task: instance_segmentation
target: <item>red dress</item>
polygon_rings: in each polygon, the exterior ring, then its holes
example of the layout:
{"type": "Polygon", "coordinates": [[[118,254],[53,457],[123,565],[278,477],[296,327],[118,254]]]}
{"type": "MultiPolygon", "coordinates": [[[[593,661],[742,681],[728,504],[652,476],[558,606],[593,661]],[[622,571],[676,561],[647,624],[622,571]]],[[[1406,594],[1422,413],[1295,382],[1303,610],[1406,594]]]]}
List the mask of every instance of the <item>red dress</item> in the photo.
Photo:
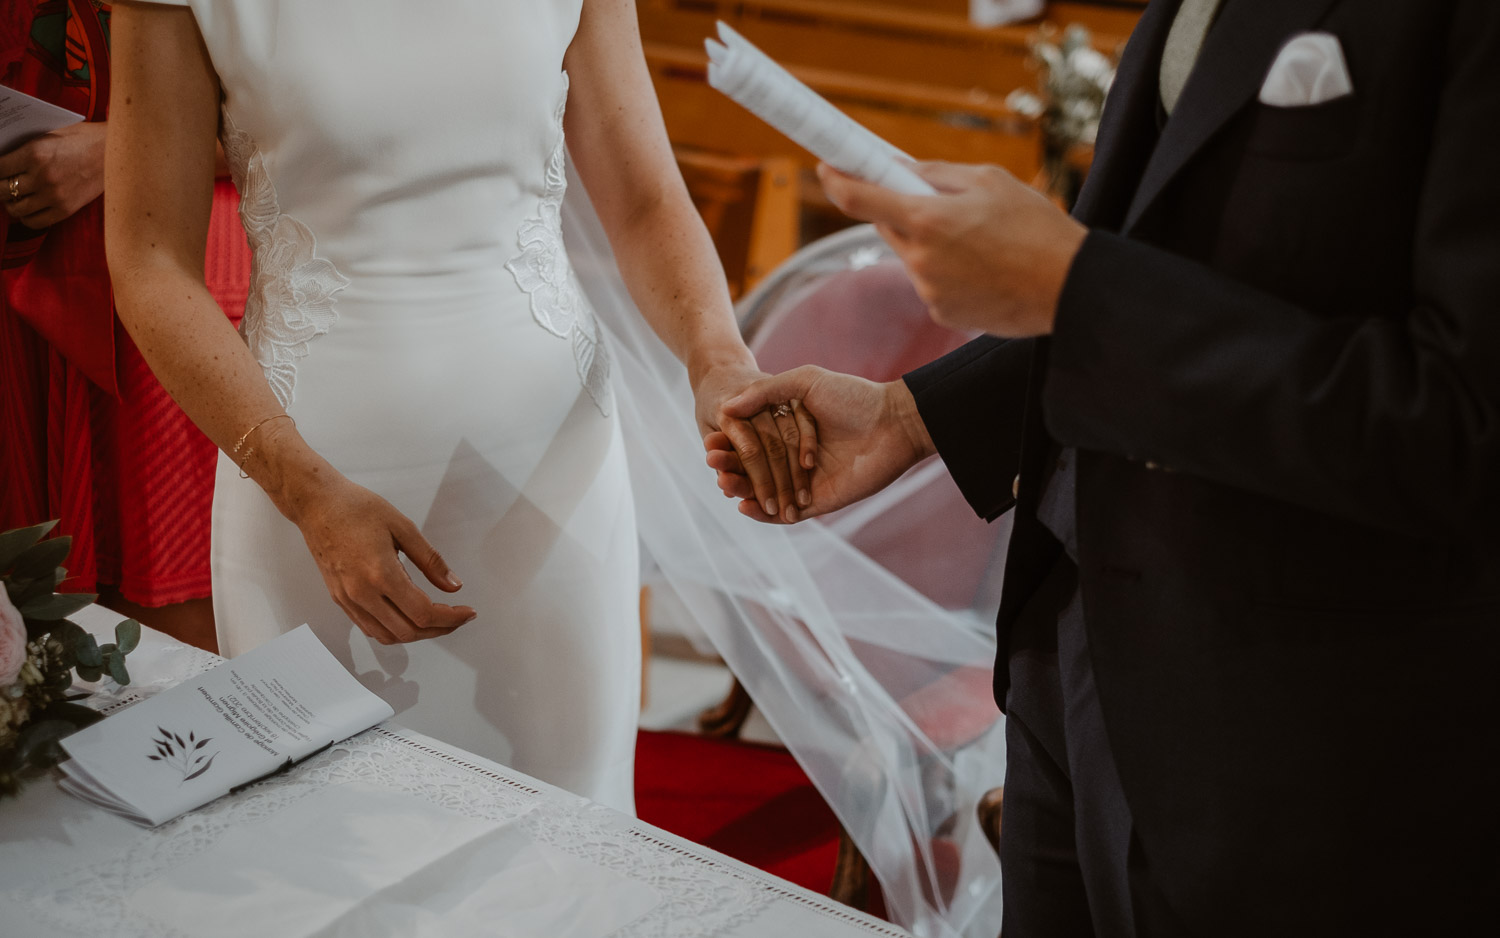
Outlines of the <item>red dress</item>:
{"type": "MultiPolygon", "coordinates": [[[[75,538],[63,590],[88,591],[115,586],[126,600],[152,607],[210,596],[209,527],[216,450],[163,391],[115,316],[104,254],[102,198],[45,231],[32,232],[0,213],[0,530],[58,517],[60,531],[75,538]]],[[[0,71],[0,82],[101,121],[106,118],[109,86],[108,6],[81,0],[40,0],[32,5],[30,26],[19,43],[14,24],[0,24],[0,71]]],[[[237,320],[248,283],[248,250],[233,209],[237,199],[227,181],[216,190],[210,265],[218,275],[209,286],[237,320]]]]}

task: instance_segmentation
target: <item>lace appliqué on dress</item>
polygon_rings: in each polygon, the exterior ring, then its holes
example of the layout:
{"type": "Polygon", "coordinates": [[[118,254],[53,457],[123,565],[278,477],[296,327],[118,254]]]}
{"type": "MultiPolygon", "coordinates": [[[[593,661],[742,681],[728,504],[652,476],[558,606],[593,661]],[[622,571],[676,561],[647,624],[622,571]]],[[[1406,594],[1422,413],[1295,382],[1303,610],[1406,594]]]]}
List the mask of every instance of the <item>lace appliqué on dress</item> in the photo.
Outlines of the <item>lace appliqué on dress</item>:
{"type": "Polygon", "coordinates": [[[566,191],[566,149],[562,126],[569,84],[568,74],[564,72],[561,96],[554,116],[558,137],[548,163],[539,213],[523,222],[517,234],[521,252],[506,264],[521,289],[529,295],[534,318],[542,327],[558,337],[571,340],[581,383],[605,417],[611,413],[610,362],[595,319],[567,258],[561,226],[561,210],[566,191]]]}
{"type": "Polygon", "coordinates": [[[252,254],[251,283],[240,330],[282,407],[292,403],[297,363],[308,355],[310,342],[330,331],[337,318],[333,297],[350,282],[327,260],[317,256],[316,238],[306,224],[280,212],[275,190],[254,140],[236,125],[227,109],[222,109],[222,144],[234,183],[241,195],[240,213],[252,254]]]}

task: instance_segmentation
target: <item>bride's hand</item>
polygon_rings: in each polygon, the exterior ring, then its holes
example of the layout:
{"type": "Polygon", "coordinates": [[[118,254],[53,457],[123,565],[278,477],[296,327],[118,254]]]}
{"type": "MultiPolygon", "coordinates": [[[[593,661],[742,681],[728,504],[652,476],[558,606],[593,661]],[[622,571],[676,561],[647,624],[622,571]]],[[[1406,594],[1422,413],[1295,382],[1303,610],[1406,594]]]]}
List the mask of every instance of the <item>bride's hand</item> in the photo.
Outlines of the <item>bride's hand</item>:
{"type": "Polygon", "coordinates": [[[456,592],[462,585],[439,554],[410,521],[381,496],[343,478],[324,485],[297,510],[294,518],[334,600],[363,632],[382,644],[404,643],[446,635],[477,616],[473,608],[433,603],[411,580],[397,555],[404,552],[431,583],[446,592],[456,592]]]}
{"type": "Polygon", "coordinates": [[[700,432],[705,438],[716,430],[723,433],[733,445],[764,514],[793,524],[800,519],[800,511],[811,503],[810,471],[814,468],[817,444],[815,423],[797,401],[779,402],[747,419],[728,418],[721,413],[721,406],[755,382],[768,376],[751,363],[722,366],[708,370],[693,384],[700,432]]]}

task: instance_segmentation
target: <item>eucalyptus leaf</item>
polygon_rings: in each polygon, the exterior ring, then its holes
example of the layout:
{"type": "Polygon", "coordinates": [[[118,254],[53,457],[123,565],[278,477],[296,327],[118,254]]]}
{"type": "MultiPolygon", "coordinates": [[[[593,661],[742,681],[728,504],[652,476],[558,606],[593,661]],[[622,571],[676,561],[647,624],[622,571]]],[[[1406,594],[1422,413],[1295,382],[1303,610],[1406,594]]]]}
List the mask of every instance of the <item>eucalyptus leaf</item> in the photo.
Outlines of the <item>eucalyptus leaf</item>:
{"type": "Polygon", "coordinates": [[[116,624],[115,633],[119,654],[125,655],[132,651],[138,646],[141,635],[141,624],[133,619],[128,619],[116,624]]]}
{"type": "Polygon", "coordinates": [[[41,541],[26,549],[17,560],[12,569],[12,575],[29,579],[45,578],[50,588],[52,574],[65,560],[71,548],[72,540],[71,536],[61,536],[41,541]]]}
{"type": "Polygon", "coordinates": [[[109,673],[119,685],[126,686],[131,682],[123,654],[115,653],[107,656],[107,667],[109,673]]]}
{"type": "Polygon", "coordinates": [[[84,632],[83,637],[76,640],[72,647],[79,667],[101,668],[103,664],[103,656],[96,640],[92,634],[84,632]]]}
{"type": "Polygon", "coordinates": [[[24,617],[42,621],[55,622],[66,618],[91,604],[96,597],[91,594],[54,594],[41,596],[31,600],[18,609],[24,617]]]}
{"type": "Polygon", "coordinates": [[[22,554],[38,542],[55,528],[59,521],[54,520],[34,526],[7,531],[0,535],[0,573],[8,571],[13,567],[22,554]]]}
{"type": "Polygon", "coordinates": [[[102,665],[89,666],[91,665],[78,664],[76,668],[77,674],[80,679],[87,682],[92,682],[100,680],[103,676],[102,665]]]}
{"type": "Polygon", "coordinates": [[[12,602],[18,609],[39,598],[52,595],[52,582],[50,576],[44,576],[37,578],[30,578],[19,580],[24,585],[18,590],[7,589],[12,602]]]}

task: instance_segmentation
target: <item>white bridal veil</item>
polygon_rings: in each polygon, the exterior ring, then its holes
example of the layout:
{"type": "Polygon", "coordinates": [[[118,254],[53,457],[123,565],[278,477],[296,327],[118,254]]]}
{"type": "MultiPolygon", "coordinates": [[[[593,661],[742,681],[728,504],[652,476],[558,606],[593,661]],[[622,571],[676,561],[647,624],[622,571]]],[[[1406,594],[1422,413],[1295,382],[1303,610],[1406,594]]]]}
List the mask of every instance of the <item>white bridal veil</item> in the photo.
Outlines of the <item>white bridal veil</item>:
{"type": "MultiPolygon", "coordinates": [[[[999,862],[975,821],[974,806],[982,793],[1002,783],[1005,763],[1002,722],[986,690],[994,654],[993,605],[982,613],[941,608],[848,543],[849,521],[837,533],[818,521],[787,528],[762,525],[743,517],[719,491],[705,464],[686,373],[636,311],[618,274],[610,248],[578,177],[570,170],[563,229],[574,268],[596,312],[613,365],[613,378],[635,495],[642,547],[676,598],[748,691],[758,708],[816,785],[873,868],[893,919],[922,938],[993,937],[1000,929],[999,862]]],[[[928,465],[859,509],[865,519],[887,510],[909,510],[925,484],[942,474],[928,465]]]]}

